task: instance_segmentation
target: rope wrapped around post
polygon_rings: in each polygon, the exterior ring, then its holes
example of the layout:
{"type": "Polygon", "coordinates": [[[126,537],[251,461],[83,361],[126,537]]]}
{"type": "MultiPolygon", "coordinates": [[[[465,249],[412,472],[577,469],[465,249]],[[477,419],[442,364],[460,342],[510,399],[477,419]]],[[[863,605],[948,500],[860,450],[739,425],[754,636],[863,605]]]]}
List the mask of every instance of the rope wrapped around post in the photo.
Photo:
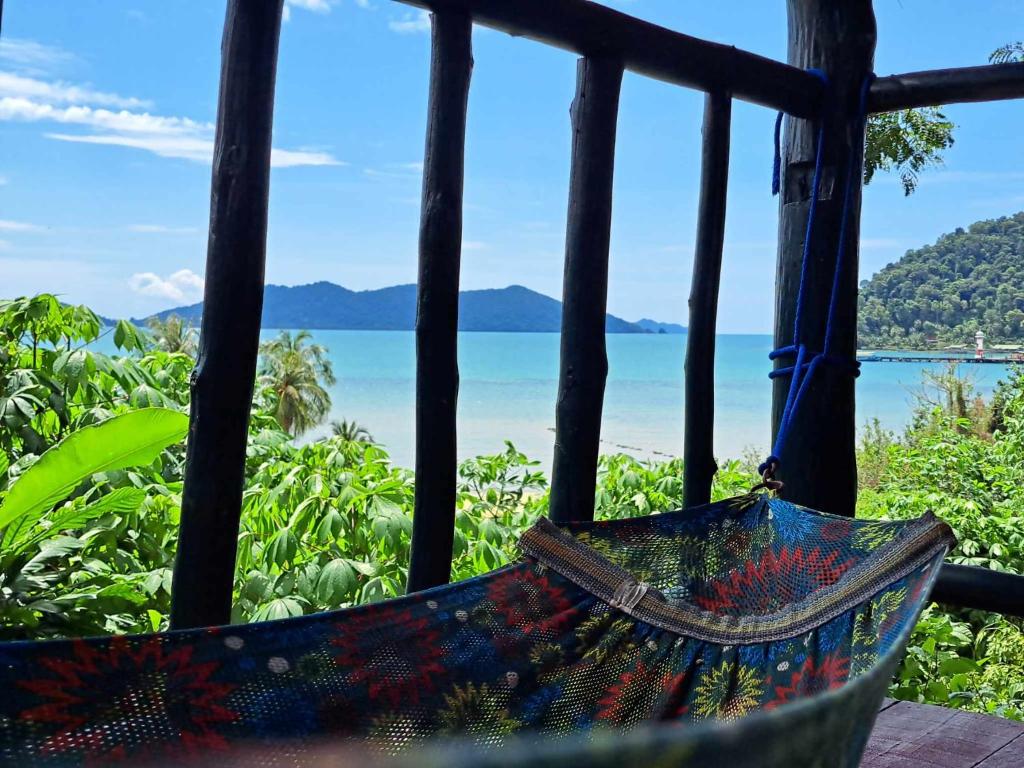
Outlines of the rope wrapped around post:
{"type": "MultiPolygon", "coordinates": [[[[856,377],[860,375],[860,362],[832,353],[833,331],[841,277],[845,262],[845,236],[849,220],[851,194],[858,169],[856,154],[850,154],[844,181],[838,247],[829,302],[823,350],[811,352],[801,339],[804,298],[807,290],[807,276],[815,218],[823,171],[825,131],[823,123],[819,128],[809,211],[803,246],[801,273],[794,321],[793,342],[768,354],[771,361],[786,357],[794,357],[793,365],[775,369],[768,374],[770,379],[791,375],[791,382],[770,455],[757,468],[762,480],[752,491],[763,489],[778,492],[784,486],[775,476],[781,464],[781,456],[794,416],[818,368],[828,365],[856,377]]],[[[867,113],[867,98],[874,76],[868,76],[862,84],[856,116],[857,143],[863,144],[867,113]]],[[[775,125],[772,194],[779,194],[781,186],[781,133],[783,114],[779,113],[775,125]]],[[[822,71],[808,70],[819,76],[828,88],[828,79],[822,71]]]]}

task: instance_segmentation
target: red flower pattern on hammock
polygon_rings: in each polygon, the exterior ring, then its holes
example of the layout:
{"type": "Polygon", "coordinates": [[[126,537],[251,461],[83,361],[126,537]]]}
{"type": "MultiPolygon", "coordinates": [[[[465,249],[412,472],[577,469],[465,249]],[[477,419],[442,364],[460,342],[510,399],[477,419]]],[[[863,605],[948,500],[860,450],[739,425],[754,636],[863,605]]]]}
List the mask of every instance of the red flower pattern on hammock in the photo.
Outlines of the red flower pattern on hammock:
{"type": "Polygon", "coordinates": [[[221,724],[236,720],[237,713],[225,705],[225,699],[236,686],[212,680],[219,665],[215,662],[192,663],[193,646],[177,646],[153,637],[138,643],[116,636],[104,647],[76,640],[71,656],[41,658],[35,662],[51,674],[17,683],[43,701],[20,713],[19,718],[56,727],[40,746],[44,752],[79,752],[88,761],[111,761],[141,756],[129,748],[130,743],[146,741],[152,746],[154,733],[164,737],[162,755],[185,757],[227,747],[227,741],[215,731],[221,724]],[[138,734],[149,734],[141,740],[138,734]]]}
{"type": "Polygon", "coordinates": [[[365,610],[336,625],[341,634],[330,641],[337,649],[335,664],[349,670],[348,681],[353,685],[366,683],[369,698],[374,701],[384,699],[393,709],[409,703],[419,703],[421,695],[435,691],[436,679],[446,671],[441,660],[444,654],[438,624],[425,617],[415,617],[410,609],[382,611],[379,607],[376,612],[365,610]]]}
{"type": "Polygon", "coordinates": [[[640,661],[633,668],[622,673],[614,684],[608,687],[599,701],[596,719],[619,725],[628,725],[650,716],[654,709],[651,705],[652,700],[666,699],[659,703],[658,708],[664,710],[661,716],[671,719],[680,715],[687,708],[673,694],[679,689],[686,677],[685,673],[675,674],[640,661]]]}
{"type": "Polygon", "coordinates": [[[488,587],[487,598],[494,604],[496,613],[503,618],[507,627],[518,627],[525,634],[558,634],[571,622],[575,612],[572,602],[564,589],[551,583],[548,577],[537,572],[536,567],[523,567],[514,569],[494,579],[488,587]]]}
{"type": "Polygon", "coordinates": [[[839,562],[839,551],[823,554],[819,547],[806,553],[802,547],[790,548],[784,545],[777,555],[770,548],[757,560],[751,560],[720,578],[709,581],[695,589],[694,600],[700,607],[718,614],[761,614],[779,609],[812,593],[822,587],[835,583],[854,561],[839,562]]]}
{"type": "Polygon", "coordinates": [[[821,527],[821,535],[823,540],[831,542],[838,542],[846,539],[853,533],[853,522],[849,520],[830,520],[821,527]]]}
{"type": "Polygon", "coordinates": [[[814,658],[809,658],[794,672],[790,673],[788,684],[775,686],[775,698],[765,704],[764,709],[771,710],[788,702],[841,687],[849,677],[849,657],[837,654],[825,655],[816,665],[814,658]]]}

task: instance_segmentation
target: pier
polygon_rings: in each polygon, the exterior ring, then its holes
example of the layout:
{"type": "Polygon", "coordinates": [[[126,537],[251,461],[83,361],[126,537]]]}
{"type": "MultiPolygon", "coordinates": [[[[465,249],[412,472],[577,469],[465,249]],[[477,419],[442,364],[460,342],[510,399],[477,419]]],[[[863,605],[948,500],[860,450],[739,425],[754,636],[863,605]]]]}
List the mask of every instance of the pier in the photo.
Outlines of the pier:
{"type": "Polygon", "coordinates": [[[1009,365],[1017,363],[1024,363],[1024,355],[1019,355],[996,357],[977,357],[946,355],[869,354],[871,355],[858,355],[857,360],[863,362],[930,363],[952,363],[1009,365]]]}

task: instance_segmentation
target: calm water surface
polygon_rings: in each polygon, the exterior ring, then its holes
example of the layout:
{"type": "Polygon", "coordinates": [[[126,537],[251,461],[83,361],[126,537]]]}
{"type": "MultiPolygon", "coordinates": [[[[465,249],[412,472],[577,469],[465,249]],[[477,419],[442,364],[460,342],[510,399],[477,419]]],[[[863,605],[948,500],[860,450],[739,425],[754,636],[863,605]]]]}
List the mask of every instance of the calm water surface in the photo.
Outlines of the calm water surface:
{"type": "MultiPolygon", "coordinates": [[[[461,380],[458,416],[460,458],[502,450],[504,438],[512,440],[524,452],[548,465],[552,454],[559,339],[557,334],[496,333],[463,333],[458,337],[461,380]]],[[[609,371],[602,429],[603,452],[622,450],[643,458],[681,454],[683,415],[683,365],[686,337],[681,335],[615,335],[608,336],[609,371]]],[[[334,418],[356,419],[388,448],[396,462],[410,467],[413,461],[415,336],[409,332],[317,331],[315,339],[329,349],[338,381],[331,391],[334,418]]],[[[768,354],[772,341],[769,335],[722,335],[717,340],[715,450],[720,457],[738,457],[748,448],[763,454],[770,440],[770,391],[768,354]]],[[[907,424],[924,369],[940,373],[942,364],[866,363],[857,384],[858,422],[878,418],[885,427],[899,431],[907,424]]],[[[1006,370],[1002,365],[963,366],[981,393],[988,393],[1006,370]]]]}
{"type": "MultiPolygon", "coordinates": [[[[559,339],[557,334],[509,333],[461,333],[458,338],[461,381],[458,416],[460,458],[501,451],[505,438],[549,469],[552,454],[559,339]]],[[[686,335],[613,335],[607,337],[609,369],[602,429],[602,452],[624,451],[640,458],[681,455],[683,434],[683,369],[686,335]]],[[[413,466],[415,337],[411,331],[315,331],[314,339],[328,348],[338,383],[330,389],[333,405],[331,417],[353,419],[364,425],[400,465],[413,466]]],[[[724,335],[717,337],[715,451],[719,457],[739,457],[747,450],[765,453],[770,439],[769,335],[724,335]]],[[[857,383],[857,413],[860,426],[877,417],[887,429],[901,430],[910,419],[915,393],[920,391],[923,371],[942,372],[943,364],[865,363],[857,383]]],[[[1007,369],[1001,365],[962,366],[961,371],[986,395],[1007,369]]],[[[96,344],[101,351],[114,352],[109,334],[96,344]]],[[[326,426],[307,436],[309,440],[327,432],[326,426]]],[[[277,331],[265,330],[264,339],[276,335],[277,331]]]]}

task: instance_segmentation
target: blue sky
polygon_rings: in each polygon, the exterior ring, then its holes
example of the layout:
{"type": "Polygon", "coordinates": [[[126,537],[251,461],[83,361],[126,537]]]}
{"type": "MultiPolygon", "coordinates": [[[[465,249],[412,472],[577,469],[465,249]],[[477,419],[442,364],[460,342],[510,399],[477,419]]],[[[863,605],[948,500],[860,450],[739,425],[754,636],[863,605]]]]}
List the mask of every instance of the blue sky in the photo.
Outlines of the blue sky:
{"type": "MultiPolygon", "coordinates": [[[[137,316],[200,298],[205,254],[212,127],[215,116],[223,0],[9,0],[4,5],[0,74],[0,296],[51,290],[112,316],[137,316]]],[[[276,110],[267,280],[288,285],[327,279],[358,290],[415,281],[418,206],[429,54],[428,24],[420,12],[389,0],[291,0],[282,38],[276,110]]],[[[484,288],[520,283],[553,296],[560,295],[569,156],[568,109],[574,86],[574,55],[477,27],[468,130],[463,288],[484,288]]],[[[609,310],[627,318],[685,321],[697,201],[702,94],[627,75],[622,96],[617,154],[609,310]]],[[[1024,103],[947,107],[958,128],[945,168],[925,174],[918,192],[906,200],[895,178],[880,178],[866,190],[861,263],[865,278],[905,252],[959,225],[1024,209],[1024,103]]],[[[730,200],[720,322],[724,332],[759,332],[771,329],[777,207],[769,192],[773,113],[741,103],[734,112],[730,200]]],[[[878,74],[985,63],[992,48],[1024,36],[1024,4],[1016,0],[878,0],[878,74]]],[[[777,58],[785,57],[785,3],[762,0],[617,0],[615,7],[675,29],[777,58]]]]}

